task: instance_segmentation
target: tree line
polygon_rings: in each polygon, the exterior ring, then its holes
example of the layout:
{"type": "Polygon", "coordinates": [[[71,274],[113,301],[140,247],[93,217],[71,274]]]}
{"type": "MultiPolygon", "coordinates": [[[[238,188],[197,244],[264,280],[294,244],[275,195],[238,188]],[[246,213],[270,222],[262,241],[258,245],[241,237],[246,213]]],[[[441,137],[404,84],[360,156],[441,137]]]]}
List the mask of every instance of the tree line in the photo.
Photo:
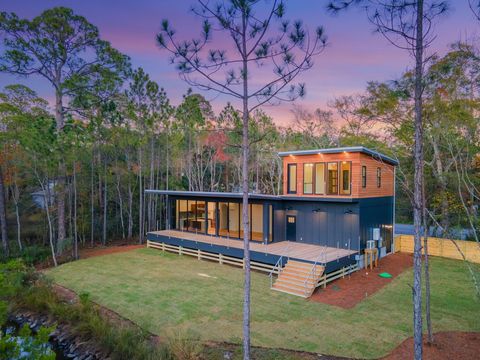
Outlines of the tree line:
{"type": "MultiPolygon", "coordinates": [[[[449,236],[457,228],[467,227],[477,242],[479,190],[479,93],[480,57],[475,43],[454,43],[446,55],[424,57],[426,48],[434,38],[414,32],[445,11],[444,2],[432,2],[424,13],[422,1],[389,6],[372,1],[331,2],[331,10],[337,12],[352,4],[368,3],[373,16],[368,18],[385,37],[398,36],[406,41],[405,49],[412,51],[417,61],[415,69],[392,81],[368,83],[364,92],[332,99],[328,106],[311,111],[293,104],[291,123],[281,126],[262,109],[269,103],[292,102],[305,95],[305,84],[293,84],[297,75],[313,67],[313,58],[323,52],[326,42],[323,28],[318,27],[311,38],[301,22],[284,21],[284,2],[274,1],[264,21],[252,15],[256,2],[241,2],[213,9],[201,3],[195,14],[204,19],[201,38],[179,42],[171,25],[165,20],[157,37],[160,47],[170,52],[180,75],[192,88],[230,95],[233,101],[216,113],[204,95],[189,90],[177,105],[171,102],[165,89],[140,68],[133,68],[128,57],[100,38],[97,27],[67,8],[59,7],[47,10],[31,20],[23,19],[12,13],[0,13],[0,31],[4,46],[0,59],[0,72],[26,77],[40,77],[49,85],[52,103],[40,98],[33,88],[17,84],[6,86],[0,93],[0,221],[3,255],[19,254],[26,248],[37,245],[48,247],[55,265],[57,256],[67,254],[78,259],[78,247],[122,239],[144,242],[145,232],[165,226],[166,214],[163,199],[145,194],[144,189],[243,192],[245,201],[248,191],[270,194],[280,194],[283,169],[276,151],[355,145],[363,145],[397,158],[400,164],[396,181],[397,199],[396,222],[415,222],[416,236],[416,260],[420,255],[419,232],[433,226],[439,236],[449,236]],[[222,49],[207,49],[211,39],[211,18],[231,35],[238,49],[238,59],[228,58],[222,49]],[[246,83],[257,65],[271,62],[272,80],[255,89],[246,83]],[[401,19],[411,12],[423,21],[410,24],[401,19]],[[280,29],[271,33],[273,18],[280,23],[280,29]]],[[[247,353],[250,346],[247,340],[243,346],[247,353]]]]}
{"type": "MultiPolygon", "coordinates": [[[[166,215],[160,198],[144,195],[143,189],[177,189],[199,191],[242,191],[241,145],[242,125],[241,113],[230,103],[215,115],[210,103],[201,95],[189,90],[178,105],[173,105],[166,91],[140,68],[132,70],[128,58],[97,37],[103,45],[96,56],[105,60],[105,52],[116,59],[115,66],[100,64],[98,59],[84,59],[81,52],[66,53],[69,61],[79,66],[77,72],[70,65],[59,92],[54,85],[51,91],[61,98],[60,110],[39,97],[34,90],[19,84],[7,85],[0,94],[1,143],[2,147],[0,181],[2,225],[3,250],[16,247],[20,250],[26,245],[52,243],[57,255],[79,242],[83,245],[119,238],[143,241],[145,232],[163,226],[166,215]]],[[[399,159],[401,165],[397,182],[397,222],[411,222],[413,117],[413,75],[408,70],[402,77],[393,81],[368,83],[363,93],[342,96],[332,100],[327,107],[312,111],[294,104],[291,111],[291,123],[280,125],[260,108],[250,115],[249,131],[252,142],[248,179],[250,191],[278,195],[281,190],[281,163],[276,151],[341,146],[365,145],[399,159]]],[[[426,70],[424,91],[426,200],[431,225],[446,234],[455,227],[478,227],[478,157],[479,135],[478,122],[480,61],[476,46],[465,43],[455,43],[446,55],[432,57],[426,70]]],[[[80,18],[68,9],[57,8],[46,11],[29,24],[60,20],[77,32],[71,37],[88,38],[91,34],[80,33],[82,26],[71,25],[80,18]]],[[[32,72],[30,62],[22,64],[18,50],[9,55],[8,47],[2,58],[2,71],[17,74],[32,72]]],[[[10,14],[3,14],[4,24],[19,32],[17,22],[23,21],[10,14]]],[[[48,49],[43,41],[45,58],[52,59],[58,49],[48,49]]],[[[82,25],[98,34],[98,30],[82,17],[82,25]]],[[[48,35],[37,35],[39,42],[48,35]]],[[[38,63],[39,74],[45,66],[38,63]]]]}

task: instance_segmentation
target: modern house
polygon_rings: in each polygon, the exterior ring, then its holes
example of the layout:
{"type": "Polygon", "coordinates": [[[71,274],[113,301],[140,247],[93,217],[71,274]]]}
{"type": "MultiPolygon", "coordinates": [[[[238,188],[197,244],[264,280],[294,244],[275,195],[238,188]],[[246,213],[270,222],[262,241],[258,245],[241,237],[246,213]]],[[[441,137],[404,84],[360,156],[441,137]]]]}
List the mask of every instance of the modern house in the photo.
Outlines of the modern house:
{"type": "MultiPolygon", "coordinates": [[[[284,152],[278,154],[283,160],[283,195],[249,194],[249,224],[251,259],[257,269],[279,275],[272,289],[308,297],[319,284],[331,274],[344,276],[346,272],[356,270],[368,240],[370,247],[373,241],[382,257],[392,251],[395,195],[395,167],[398,161],[372,150],[361,146],[284,152]]],[[[151,193],[164,195],[167,202],[167,229],[147,233],[148,246],[186,253],[200,257],[203,253],[227,263],[243,262],[243,234],[245,230],[241,221],[242,205],[242,193],[201,192],[146,190],[151,193]]]]}

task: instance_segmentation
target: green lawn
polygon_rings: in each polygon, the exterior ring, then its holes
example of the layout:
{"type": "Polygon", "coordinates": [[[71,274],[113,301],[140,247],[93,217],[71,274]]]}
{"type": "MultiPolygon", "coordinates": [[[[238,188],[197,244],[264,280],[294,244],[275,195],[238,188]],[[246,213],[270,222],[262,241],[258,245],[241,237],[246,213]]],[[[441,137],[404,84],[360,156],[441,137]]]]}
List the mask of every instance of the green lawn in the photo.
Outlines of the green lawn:
{"type": "MultiPolygon", "coordinates": [[[[66,264],[47,272],[56,282],[79,293],[89,292],[93,300],[125,316],[151,332],[163,336],[180,331],[198,336],[202,339],[239,343],[241,339],[243,284],[243,273],[241,269],[197,260],[191,257],[169,254],[153,249],[140,249],[134,251],[87,259],[66,264]]],[[[387,286],[352,309],[347,310],[310,301],[270,290],[268,276],[256,273],[252,273],[252,345],[310,351],[341,356],[371,358],[382,356],[412,334],[411,294],[412,272],[408,270],[387,286]]],[[[435,331],[452,330],[480,331],[480,304],[475,298],[472,284],[467,270],[461,261],[433,258],[432,263],[432,318],[435,331]]]]}

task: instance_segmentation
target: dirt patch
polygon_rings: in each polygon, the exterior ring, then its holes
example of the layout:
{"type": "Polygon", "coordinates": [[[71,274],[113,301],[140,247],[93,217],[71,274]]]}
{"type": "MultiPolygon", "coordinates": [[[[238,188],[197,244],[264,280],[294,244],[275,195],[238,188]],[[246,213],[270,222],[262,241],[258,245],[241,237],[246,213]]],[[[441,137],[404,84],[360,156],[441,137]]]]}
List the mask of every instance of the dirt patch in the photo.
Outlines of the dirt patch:
{"type": "MultiPolygon", "coordinates": [[[[434,335],[434,345],[427,344],[424,338],[423,357],[424,360],[435,360],[439,359],[448,360],[466,360],[478,358],[480,351],[480,333],[462,332],[439,332],[434,335]]],[[[413,359],[413,338],[409,338],[403,342],[387,356],[383,360],[394,360],[413,359]]]]}
{"type": "Polygon", "coordinates": [[[345,308],[351,308],[369,296],[373,294],[388,284],[400,274],[407,269],[413,266],[413,257],[411,254],[397,253],[385,257],[379,260],[378,266],[372,270],[363,269],[353,273],[343,279],[339,279],[327,285],[325,289],[319,288],[312,296],[309,300],[345,308]],[[387,272],[391,274],[393,278],[383,278],[378,275],[383,272],[387,272]]]}
{"type": "Polygon", "coordinates": [[[145,247],[145,245],[117,245],[119,246],[98,247],[81,249],[79,252],[80,259],[90,258],[91,257],[107,255],[117,253],[125,252],[145,247]]]}

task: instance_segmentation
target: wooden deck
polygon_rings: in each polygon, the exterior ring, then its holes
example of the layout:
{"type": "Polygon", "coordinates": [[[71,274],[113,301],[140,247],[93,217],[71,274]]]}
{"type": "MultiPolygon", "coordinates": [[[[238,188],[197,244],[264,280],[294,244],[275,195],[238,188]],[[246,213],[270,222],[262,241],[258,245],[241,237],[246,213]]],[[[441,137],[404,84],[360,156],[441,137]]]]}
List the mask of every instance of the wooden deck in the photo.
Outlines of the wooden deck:
{"type": "MultiPolygon", "coordinates": [[[[310,262],[314,262],[327,263],[357,253],[355,250],[340,249],[324,246],[287,241],[275,242],[265,245],[251,240],[250,245],[251,251],[298,259],[310,262]]],[[[243,242],[240,240],[235,240],[226,238],[173,230],[165,230],[161,231],[150,232],[156,235],[182,239],[231,248],[243,249],[243,242]]]]}

